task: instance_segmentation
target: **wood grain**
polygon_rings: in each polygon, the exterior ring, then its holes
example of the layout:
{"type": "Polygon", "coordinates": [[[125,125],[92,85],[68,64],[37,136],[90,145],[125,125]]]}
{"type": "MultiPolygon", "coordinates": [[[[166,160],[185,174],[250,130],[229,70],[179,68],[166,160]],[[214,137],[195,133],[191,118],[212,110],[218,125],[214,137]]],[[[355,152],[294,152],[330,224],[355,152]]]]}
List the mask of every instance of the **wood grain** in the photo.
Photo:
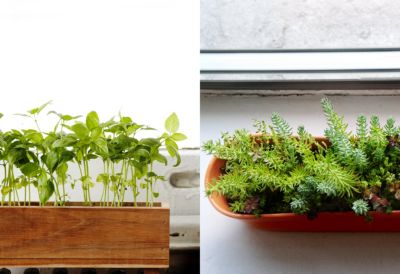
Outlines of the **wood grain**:
{"type": "Polygon", "coordinates": [[[68,206],[66,207],[0,207],[0,265],[5,266],[48,266],[52,265],[77,266],[81,267],[88,266],[96,266],[109,267],[113,265],[123,265],[127,267],[141,267],[145,266],[164,267],[168,266],[169,260],[169,208],[165,207],[121,207],[117,208],[105,207],[92,207],[68,206]]]}

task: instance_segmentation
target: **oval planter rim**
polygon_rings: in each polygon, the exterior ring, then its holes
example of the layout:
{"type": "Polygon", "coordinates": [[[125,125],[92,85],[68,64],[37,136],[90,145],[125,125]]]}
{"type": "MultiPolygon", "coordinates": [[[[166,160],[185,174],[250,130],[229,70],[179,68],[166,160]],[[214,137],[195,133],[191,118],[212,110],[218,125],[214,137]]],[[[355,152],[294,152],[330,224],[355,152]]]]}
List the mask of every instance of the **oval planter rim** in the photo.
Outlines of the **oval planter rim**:
{"type": "MultiPolygon", "coordinates": [[[[339,220],[340,218],[351,219],[364,219],[364,216],[358,216],[352,211],[318,212],[317,219],[309,220],[305,214],[285,213],[267,213],[256,216],[252,214],[247,214],[235,213],[230,210],[228,202],[224,196],[213,192],[208,198],[214,208],[223,215],[233,218],[245,221],[250,221],[250,223],[266,222],[268,223],[277,221],[278,222],[295,222],[308,220],[310,224],[319,222],[312,222],[318,219],[330,219],[339,220]]],[[[220,159],[214,156],[212,156],[207,168],[204,182],[205,186],[205,190],[209,189],[209,185],[212,184],[213,179],[218,178],[221,174],[220,170],[225,164],[227,160],[220,159]]],[[[386,213],[374,211],[370,211],[369,215],[380,220],[400,219],[400,210],[394,210],[390,213],[386,213]]],[[[319,137],[313,137],[318,141],[327,141],[327,138],[318,136],[319,137]]],[[[380,228],[369,230],[372,231],[386,231],[386,227],[378,227],[380,228]]],[[[285,228],[284,231],[295,231],[298,229],[289,229],[285,228]]],[[[309,231],[308,228],[297,230],[300,231],[309,231]]],[[[253,136],[257,137],[261,134],[252,134],[253,136]]],[[[400,231],[400,228],[392,230],[395,231],[400,231]]],[[[278,230],[280,229],[275,227],[274,230],[278,230]]],[[[323,229],[320,231],[329,231],[324,229],[323,229]]],[[[266,225],[264,228],[268,228],[266,225]]],[[[361,228],[360,231],[364,231],[361,228]]]]}

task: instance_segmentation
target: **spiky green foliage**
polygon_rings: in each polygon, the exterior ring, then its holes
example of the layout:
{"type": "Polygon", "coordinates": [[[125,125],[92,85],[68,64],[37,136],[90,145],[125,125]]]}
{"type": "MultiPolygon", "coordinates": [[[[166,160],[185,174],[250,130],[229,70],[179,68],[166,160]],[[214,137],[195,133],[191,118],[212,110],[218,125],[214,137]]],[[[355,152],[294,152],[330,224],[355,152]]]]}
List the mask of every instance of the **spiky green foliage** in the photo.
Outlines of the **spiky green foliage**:
{"type": "Polygon", "coordinates": [[[291,210],[295,213],[301,214],[305,214],[306,213],[310,210],[308,205],[306,201],[304,199],[298,198],[294,197],[290,203],[291,210]]]}
{"type": "Polygon", "coordinates": [[[282,138],[289,138],[292,134],[292,129],[286,121],[277,113],[273,113],[271,118],[272,124],[272,126],[278,136],[282,138]]]}
{"type": "Polygon", "coordinates": [[[363,115],[359,115],[357,119],[357,134],[359,141],[359,147],[363,149],[367,141],[368,129],[367,122],[367,118],[363,115]]]}
{"type": "Polygon", "coordinates": [[[358,215],[365,215],[367,214],[369,210],[369,206],[367,202],[364,200],[360,199],[355,201],[354,200],[352,207],[353,211],[358,215]]]}
{"type": "Polygon", "coordinates": [[[317,204],[316,199],[311,193],[316,190],[319,194],[318,199],[335,195],[342,197],[352,197],[358,182],[356,177],[340,166],[331,155],[326,155],[323,146],[317,142],[302,126],[298,128],[298,138],[292,137],[292,130],[288,123],[279,115],[275,113],[271,119],[270,131],[267,131],[267,127],[265,122],[257,124],[263,126],[256,128],[262,130],[259,142],[246,131],[240,130],[236,131],[232,134],[222,134],[222,140],[206,142],[203,146],[204,150],[215,155],[220,158],[227,160],[226,173],[219,178],[218,182],[208,189],[208,194],[216,192],[227,197],[231,202],[233,211],[237,211],[241,208],[236,202],[243,204],[248,199],[261,193],[272,192],[282,193],[288,203],[280,208],[291,208],[296,212],[306,213],[311,208],[309,204],[317,204]],[[301,191],[297,188],[304,187],[306,181],[312,192],[301,191]],[[315,146],[315,150],[310,150],[311,146],[315,146]],[[304,205],[300,210],[300,204],[304,205]]]}
{"type": "MultiPolygon", "coordinates": [[[[357,149],[351,141],[350,136],[351,136],[350,132],[347,132],[348,125],[345,123],[344,118],[339,116],[334,110],[333,106],[327,98],[323,98],[321,102],[324,113],[327,119],[328,129],[325,130],[325,136],[330,140],[332,144],[332,148],[335,152],[336,157],[339,162],[351,168],[363,170],[368,166],[367,158],[363,150],[357,149]]],[[[358,130],[362,136],[366,134],[365,117],[362,116],[358,118],[358,130]]]]}
{"type": "Polygon", "coordinates": [[[309,167],[304,167],[307,169],[311,169],[318,181],[323,182],[328,185],[335,190],[336,195],[343,196],[352,197],[354,193],[352,193],[358,190],[356,189],[357,183],[357,177],[353,173],[346,169],[341,166],[333,160],[329,159],[329,157],[325,158],[319,157],[319,159],[315,161],[313,165],[309,167]]]}
{"type": "Polygon", "coordinates": [[[384,127],[384,132],[385,136],[396,136],[394,135],[398,134],[398,130],[395,126],[395,119],[393,118],[388,118],[384,127]]]}
{"type": "Polygon", "coordinates": [[[321,101],[322,108],[327,120],[328,127],[335,133],[337,134],[341,134],[346,135],[346,133],[348,125],[344,122],[344,118],[340,116],[335,112],[332,104],[327,98],[323,98],[321,101]]]}
{"type": "Polygon", "coordinates": [[[292,127],[277,113],[272,114],[270,123],[263,121],[255,121],[254,125],[257,135],[251,135],[247,130],[237,130],[231,134],[223,133],[221,140],[204,142],[203,150],[227,161],[223,175],[208,189],[207,194],[218,193],[227,197],[233,212],[260,214],[264,212],[293,212],[314,217],[319,211],[342,211],[351,210],[360,215],[367,215],[368,210],[384,210],[400,209],[400,131],[393,118],[389,118],[382,127],[377,116],[372,116],[369,121],[365,115],[358,116],[356,134],[350,132],[344,118],[336,113],[330,101],[325,98],[320,102],[328,124],[325,134],[331,145],[318,142],[301,125],[297,129],[297,136],[293,136],[292,127]]]}

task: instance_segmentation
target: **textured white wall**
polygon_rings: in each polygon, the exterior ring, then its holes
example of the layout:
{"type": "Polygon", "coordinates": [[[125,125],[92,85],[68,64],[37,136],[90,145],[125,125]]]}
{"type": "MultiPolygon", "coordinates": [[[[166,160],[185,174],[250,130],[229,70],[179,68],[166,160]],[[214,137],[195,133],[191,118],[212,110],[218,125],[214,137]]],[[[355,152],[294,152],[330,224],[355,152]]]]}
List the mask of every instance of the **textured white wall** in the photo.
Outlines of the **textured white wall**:
{"type": "MultiPolygon", "coordinates": [[[[262,231],[250,227],[238,220],[232,219],[220,214],[212,207],[207,198],[202,195],[200,208],[201,212],[201,273],[213,274],[228,273],[236,274],[255,273],[347,273],[397,273],[400,266],[398,247],[400,243],[400,236],[395,233],[283,233],[262,231]]],[[[266,97],[254,96],[201,96],[201,141],[219,138],[222,131],[231,131],[238,128],[246,128],[251,129],[253,119],[269,119],[272,112],[279,112],[295,128],[302,123],[312,134],[321,135],[325,127],[325,120],[319,103],[321,95],[305,96],[270,96],[266,97]]],[[[400,123],[400,96],[330,96],[337,111],[344,116],[350,124],[350,129],[354,129],[354,123],[358,114],[363,113],[367,115],[378,114],[383,120],[393,115],[400,123]]],[[[210,157],[201,152],[201,193],[204,193],[203,181],[206,168],[210,157]]]]}
{"type": "Polygon", "coordinates": [[[397,30],[400,26],[400,5],[397,1],[383,0],[339,0],[335,1],[325,0],[320,1],[306,0],[271,0],[267,1],[259,0],[250,1],[236,0],[201,0],[201,49],[227,49],[232,48],[241,49],[284,48],[327,48],[350,47],[397,47],[400,42],[400,34],[397,30]]]}

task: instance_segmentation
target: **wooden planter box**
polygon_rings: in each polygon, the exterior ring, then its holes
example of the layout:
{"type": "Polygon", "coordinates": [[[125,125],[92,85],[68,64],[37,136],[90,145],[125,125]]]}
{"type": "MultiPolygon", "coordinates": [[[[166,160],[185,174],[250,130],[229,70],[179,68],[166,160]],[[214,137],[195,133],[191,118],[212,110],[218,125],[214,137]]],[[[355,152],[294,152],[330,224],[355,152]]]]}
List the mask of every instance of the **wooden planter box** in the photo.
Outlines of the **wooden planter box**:
{"type": "Polygon", "coordinates": [[[34,266],[39,267],[89,267],[152,268],[169,268],[169,219],[170,211],[168,206],[159,203],[151,207],[138,206],[110,207],[93,206],[89,207],[76,203],[71,203],[64,207],[38,206],[0,207],[0,265],[6,267],[34,266]]]}
{"type": "MultiPolygon", "coordinates": [[[[291,213],[263,214],[258,217],[251,214],[241,214],[235,213],[230,210],[229,205],[226,198],[216,193],[209,195],[209,200],[216,210],[225,215],[237,219],[242,220],[255,227],[271,231],[280,231],[289,232],[293,231],[304,232],[400,232],[400,210],[395,210],[390,214],[375,212],[368,213],[374,218],[369,222],[362,216],[358,216],[353,212],[320,212],[315,219],[311,220],[306,217],[308,216],[291,213]]],[[[226,161],[213,157],[209,164],[205,177],[205,188],[208,189],[209,185],[213,184],[215,179],[222,175],[221,169],[225,167],[226,161]]],[[[323,138],[317,138],[318,141],[327,141],[323,138]]]]}

